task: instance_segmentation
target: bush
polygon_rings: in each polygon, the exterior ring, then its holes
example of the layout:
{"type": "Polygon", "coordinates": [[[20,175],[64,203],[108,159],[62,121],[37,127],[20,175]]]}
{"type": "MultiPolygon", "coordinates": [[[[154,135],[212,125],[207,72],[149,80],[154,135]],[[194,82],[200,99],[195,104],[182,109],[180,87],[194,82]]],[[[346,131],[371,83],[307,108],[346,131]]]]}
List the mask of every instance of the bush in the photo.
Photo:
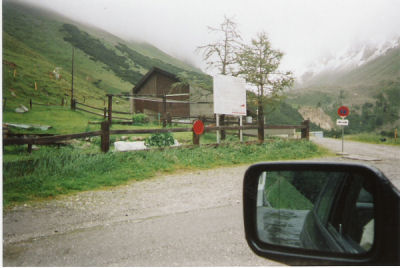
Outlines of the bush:
{"type": "Polygon", "coordinates": [[[134,114],[132,120],[133,118],[133,124],[136,125],[140,125],[149,123],[149,118],[146,114],[138,113],[136,114],[134,114]]]}
{"type": "Polygon", "coordinates": [[[151,147],[163,147],[170,146],[174,144],[174,139],[172,134],[168,132],[166,133],[160,133],[154,134],[145,139],[145,145],[151,147]]]}

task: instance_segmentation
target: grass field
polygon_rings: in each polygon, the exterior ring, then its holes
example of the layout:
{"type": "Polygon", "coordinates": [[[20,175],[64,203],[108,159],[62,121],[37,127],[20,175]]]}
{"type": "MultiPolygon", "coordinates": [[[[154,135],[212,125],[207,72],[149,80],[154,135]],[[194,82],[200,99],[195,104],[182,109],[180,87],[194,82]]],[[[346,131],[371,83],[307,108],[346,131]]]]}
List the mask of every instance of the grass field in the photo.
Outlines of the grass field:
{"type": "Polygon", "coordinates": [[[360,134],[348,135],[345,136],[345,139],[349,140],[362,142],[374,144],[378,144],[393,145],[400,146],[400,138],[399,136],[396,140],[394,137],[392,138],[385,137],[377,134],[363,133],[360,134]]]}
{"type": "Polygon", "coordinates": [[[59,195],[123,184],[133,180],[141,180],[152,177],[158,174],[184,170],[203,169],[241,164],[248,164],[261,161],[276,160],[301,159],[315,157],[326,154],[326,151],[307,141],[296,141],[276,140],[276,141],[259,145],[226,144],[216,148],[204,147],[177,149],[125,152],[94,153],[87,149],[69,146],[64,148],[57,149],[49,147],[44,147],[30,155],[18,147],[11,146],[6,148],[3,166],[3,203],[5,207],[21,202],[38,199],[52,198],[59,195]]]}

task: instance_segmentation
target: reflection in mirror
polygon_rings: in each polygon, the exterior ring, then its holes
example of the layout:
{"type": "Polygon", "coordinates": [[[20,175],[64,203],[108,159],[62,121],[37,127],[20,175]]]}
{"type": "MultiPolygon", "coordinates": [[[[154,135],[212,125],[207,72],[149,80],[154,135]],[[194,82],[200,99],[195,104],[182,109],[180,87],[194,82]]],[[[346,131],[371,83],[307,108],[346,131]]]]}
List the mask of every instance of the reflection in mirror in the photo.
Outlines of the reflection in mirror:
{"type": "Polygon", "coordinates": [[[308,171],[267,171],[260,174],[257,195],[257,227],[259,239],[269,244],[325,251],[358,254],[369,251],[374,243],[374,209],[373,186],[362,175],[348,172],[308,171]]]}

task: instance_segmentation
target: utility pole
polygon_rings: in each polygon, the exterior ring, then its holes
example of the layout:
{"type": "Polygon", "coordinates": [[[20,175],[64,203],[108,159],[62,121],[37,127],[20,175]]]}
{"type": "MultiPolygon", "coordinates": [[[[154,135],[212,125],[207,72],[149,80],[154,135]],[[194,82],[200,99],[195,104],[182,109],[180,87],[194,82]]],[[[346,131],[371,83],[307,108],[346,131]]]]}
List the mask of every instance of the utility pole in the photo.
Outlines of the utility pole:
{"type": "Polygon", "coordinates": [[[71,109],[75,110],[74,109],[74,105],[75,107],[74,102],[74,48],[72,48],[72,68],[71,72],[72,76],[71,85],[71,109]]]}

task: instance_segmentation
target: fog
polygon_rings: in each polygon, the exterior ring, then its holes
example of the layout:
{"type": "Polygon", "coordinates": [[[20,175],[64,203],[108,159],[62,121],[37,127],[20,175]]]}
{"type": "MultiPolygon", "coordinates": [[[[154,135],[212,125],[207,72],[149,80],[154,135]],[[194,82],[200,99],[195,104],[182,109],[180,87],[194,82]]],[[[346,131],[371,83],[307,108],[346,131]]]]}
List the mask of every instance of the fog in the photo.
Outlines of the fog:
{"type": "Polygon", "coordinates": [[[358,44],[367,43],[377,44],[400,37],[400,1],[396,0],[348,0],[336,1],[328,0],[217,0],[73,0],[69,1],[61,0],[26,0],[26,1],[55,11],[73,19],[93,25],[128,40],[145,41],[178,58],[186,61],[205,70],[205,65],[200,54],[194,52],[197,46],[206,44],[218,37],[209,33],[207,26],[218,26],[223,20],[224,15],[234,18],[245,41],[248,41],[261,31],[265,31],[269,36],[273,47],[279,49],[286,54],[282,62],[282,69],[294,71],[298,75],[304,72],[314,62],[327,55],[333,55],[339,51],[344,51],[358,44]]]}

